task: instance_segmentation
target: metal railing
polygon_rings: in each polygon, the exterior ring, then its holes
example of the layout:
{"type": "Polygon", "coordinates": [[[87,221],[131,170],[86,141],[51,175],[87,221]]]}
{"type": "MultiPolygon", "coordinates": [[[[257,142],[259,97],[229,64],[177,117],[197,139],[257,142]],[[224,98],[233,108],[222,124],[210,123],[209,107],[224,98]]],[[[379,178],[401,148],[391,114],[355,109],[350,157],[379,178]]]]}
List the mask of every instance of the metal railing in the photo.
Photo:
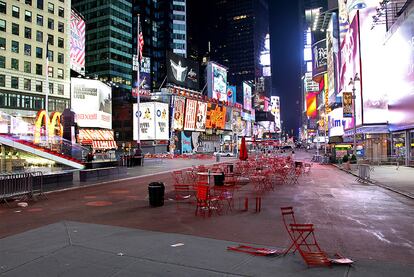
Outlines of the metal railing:
{"type": "Polygon", "coordinates": [[[0,202],[4,202],[8,205],[8,200],[12,199],[27,200],[32,199],[36,195],[41,196],[45,196],[43,192],[43,172],[32,172],[30,173],[26,173],[4,174],[0,175],[0,202]]]}

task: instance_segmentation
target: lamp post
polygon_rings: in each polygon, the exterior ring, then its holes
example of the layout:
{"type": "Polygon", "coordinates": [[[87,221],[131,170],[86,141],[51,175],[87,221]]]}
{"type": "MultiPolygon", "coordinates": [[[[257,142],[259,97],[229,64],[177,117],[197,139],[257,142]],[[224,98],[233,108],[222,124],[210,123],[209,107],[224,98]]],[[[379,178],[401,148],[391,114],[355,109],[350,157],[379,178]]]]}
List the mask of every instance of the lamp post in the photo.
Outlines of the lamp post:
{"type": "Polygon", "coordinates": [[[356,81],[360,81],[360,79],[358,73],[355,73],[355,74],[354,78],[351,78],[349,84],[350,85],[352,85],[352,90],[353,108],[353,154],[356,158],[356,102],[355,104],[356,97],[355,90],[356,92],[355,83],[356,81]]]}

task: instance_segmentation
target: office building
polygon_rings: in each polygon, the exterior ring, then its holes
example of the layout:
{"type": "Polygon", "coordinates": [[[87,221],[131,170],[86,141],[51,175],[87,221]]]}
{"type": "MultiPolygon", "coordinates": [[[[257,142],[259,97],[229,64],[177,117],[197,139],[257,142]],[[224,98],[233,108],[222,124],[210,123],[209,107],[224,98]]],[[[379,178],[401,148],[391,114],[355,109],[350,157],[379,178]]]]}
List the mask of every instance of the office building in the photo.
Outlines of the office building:
{"type": "Polygon", "coordinates": [[[70,0],[51,0],[47,1],[39,0],[6,1],[2,0],[0,4],[0,110],[6,113],[27,118],[34,118],[39,110],[46,108],[46,100],[48,96],[48,111],[61,111],[70,106],[70,66],[69,59],[70,13],[70,0]],[[46,56],[49,56],[49,68],[46,69],[46,56]]]}

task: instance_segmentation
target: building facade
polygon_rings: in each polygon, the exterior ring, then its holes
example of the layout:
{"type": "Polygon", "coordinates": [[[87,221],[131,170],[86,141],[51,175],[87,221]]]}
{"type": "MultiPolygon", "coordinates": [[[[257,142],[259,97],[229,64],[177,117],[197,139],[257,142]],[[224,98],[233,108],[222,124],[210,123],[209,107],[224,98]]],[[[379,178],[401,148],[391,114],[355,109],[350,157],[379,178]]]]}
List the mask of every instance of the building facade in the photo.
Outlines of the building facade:
{"type": "Polygon", "coordinates": [[[69,44],[70,32],[70,0],[52,0],[48,1],[38,0],[27,0],[23,1],[0,1],[0,110],[15,116],[30,117],[35,117],[38,111],[46,108],[46,100],[48,97],[48,111],[61,111],[70,106],[70,48],[69,44]],[[49,66],[47,70],[47,56],[49,66]]]}

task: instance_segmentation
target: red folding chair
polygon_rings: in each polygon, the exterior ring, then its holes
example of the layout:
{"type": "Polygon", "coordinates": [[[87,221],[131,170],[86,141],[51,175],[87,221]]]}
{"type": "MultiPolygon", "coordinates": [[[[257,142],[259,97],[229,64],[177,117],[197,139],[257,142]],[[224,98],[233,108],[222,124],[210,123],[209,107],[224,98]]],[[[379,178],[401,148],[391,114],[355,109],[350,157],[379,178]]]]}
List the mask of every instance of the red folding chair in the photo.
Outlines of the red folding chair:
{"type": "Polygon", "coordinates": [[[196,198],[196,200],[197,198],[195,216],[200,215],[198,214],[202,213],[204,217],[207,211],[209,217],[211,215],[213,211],[220,215],[222,210],[222,205],[220,200],[218,197],[212,196],[210,194],[210,190],[209,186],[203,185],[198,185],[197,187],[197,191],[196,198]]]}

